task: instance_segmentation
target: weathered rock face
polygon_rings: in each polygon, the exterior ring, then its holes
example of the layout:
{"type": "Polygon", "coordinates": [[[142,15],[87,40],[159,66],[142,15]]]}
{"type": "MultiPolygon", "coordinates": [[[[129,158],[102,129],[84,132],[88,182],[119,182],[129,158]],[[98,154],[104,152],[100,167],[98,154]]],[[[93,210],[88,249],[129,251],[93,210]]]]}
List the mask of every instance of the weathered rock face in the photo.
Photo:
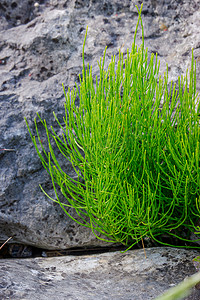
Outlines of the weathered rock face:
{"type": "MultiPolygon", "coordinates": [[[[145,259],[143,249],[139,250],[129,251],[125,253],[117,252],[94,255],[85,255],[80,257],[74,256],[47,258],[0,260],[0,284],[1,288],[0,295],[0,299],[11,299],[20,300],[31,299],[44,300],[48,299],[91,300],[97,299],[102,300],[106,299],[125,300],[148,300],[153,299],[158,296],[171,287],[175,286],[189,276],[196,272],[192,264],[192,259],[197,255],[197,251],[167,248],[153,248],[146,249],[147,259],[145,259]]],[[[200,291],[194,288],[191,295],[185,298],[185,300],[200,300],[200,291]]]]}
{"type": "MultiPolygon", "coordinates": [[[[0,241],[12,236],[12,241],[48,249],[56,249],[90,245],[102,245],[106,243],[96,239],[89,230],[76,224],[66,216],[60,207],[46,198],[39,188],[39,183],[50,195],[54,196],[50,178],[43,169],[30,138],[24,119],[26,117],[32,130],[34,126],[33,121],[37,112],[47,120],[48,124],[56,126],[53,116],[53,110],[61,121],[64,113],[64,98],[61,83],[67,88],[72,88],[78,79],[78,75],[81,71],[82,59],[81,55],[86,26],[89,27],[85,51],[85,61],[93,66],[93,75],[97,75],[98,69],[97,61],[103,54],[104,47],[108,46],[106,64],[107,65],[112,54],[117,54],[120,47],[124,52],[131,47],[137,18],[136,3],[139,7],[142,1],[123,1],[111,0],[97,1],[93,0],[49,1],[38,1],[39,6],[32,1],[17,0],[13,1],[5,0],[0,5],[0,97],[0,235],[0,241]],[[14,149],[8,151],[3,149],[14,149]]],[[[178,76],[184,73],[190,64],[191,54],[191,49],[194,48],[194,55],[197,60],[198,79],[200,55],[200,2],[193,0],[184,0],[180,2],[171,0],[165,1],[144,1],[143,18],[145,33],[145,41],[150,53],[156,51],[161,62],[161,72],[165,70],[166,62],[169,66],[169,79],[177,80],[178,76]]],[[[45,145],[46,140],[44,131],[38,120],[38,124],[45,145]]],[[[75,176],[69,164],[63,161],[70,175],[75,176]]],[[[196,87],[200,88],[199,79],[196,87]]],[[[138,44],[141,39],[138,33],[138,44]]]]}

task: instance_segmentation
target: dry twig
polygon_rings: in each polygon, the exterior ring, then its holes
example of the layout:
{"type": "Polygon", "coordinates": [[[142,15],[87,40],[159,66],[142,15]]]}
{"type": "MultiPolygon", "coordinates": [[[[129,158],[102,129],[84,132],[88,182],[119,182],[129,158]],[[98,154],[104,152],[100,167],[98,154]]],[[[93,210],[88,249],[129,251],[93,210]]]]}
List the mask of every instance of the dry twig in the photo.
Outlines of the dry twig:
{"type": "Polygon", "coordinates": [[[6,243],[11,239],[13,238],[11,237],[7,239],[0,248],[0,251],[6,243]]]}

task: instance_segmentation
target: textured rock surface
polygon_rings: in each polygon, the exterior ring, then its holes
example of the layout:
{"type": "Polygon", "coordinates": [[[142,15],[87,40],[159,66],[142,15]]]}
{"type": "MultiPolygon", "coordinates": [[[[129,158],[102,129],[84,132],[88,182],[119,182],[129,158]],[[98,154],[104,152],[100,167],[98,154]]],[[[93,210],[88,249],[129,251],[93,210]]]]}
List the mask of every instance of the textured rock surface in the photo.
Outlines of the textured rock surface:
{"type": "MultiPolygon", "coordinates": [[[[24,300],[31,299],[44,300],[49,299],[54,300],[58,299],[77,300],[92,300],[96,299],[103,300],[109,299],[118,300],[148,300],[153,299],[169,288],[176,285],[187,277],[195,273],[195,271],[191,261],[197,253],[196,251],[190,251],[168,248],[151,248],[146,250],[147,259],[145,259],[143,250],[136,250],[123,253],[117,252],[94,255],[85,255],[81,257],[73,256],[58,257],[56,258],[14,259],[0,260],[0,299],[7,299],[24,300]]],[[[194,288],[191,295],[186,298],[188,300],[196,300],[200,299],[200,291],[194,288]]]]}
{"type": "MultiPolygon", "coordinates": [[[[54,110],[59,119],[62,120],[64,99],[61,84],[63,82],[66,88],[73,87],[81,70],[81,55],[86,26],[89,26],[85,56],[87,62],[93,65],[94,77],[98,71],[97,61],[103,53],[104,48],[108,45],[106,65],[112,54],[117,54],[120,47],[125,53],[127,47],[131,46],[137,18],[136,4],[140,5],[141,1],[96,0],[44,1],[38,1],[39,7],[34,7],[34,1],[17,0],[13,1],[3,0],[0,5],[0,142],[0,241],[5,241],[8,237],[13,236],[12,241],[49,249],[57,249],[90,245],[103,245],[101,241],[97,240],[90,231],[77,225],[67,217],[59,206],[47,200],[39,188],[40,183],[50,195],[54,195],[49,177],[43,169],[31,141],[24,120],[25,116],[33,130],[33,120],[37,112],[51,124],[55,124],[52,113],[54,110]],[[5,148],[14,151],[1,150],[5,148]]],[[[194,54],[197,61],[197,71],[199,76],[200,46],[200,3],[196,0],[173,1],[149,0],[144,2],[143,17],[145,32],[145,40],[150,52],[157,52],[161,63],[161,71],[165,71],[165,64],[169,63],[169,78],[176,81],[178,76],[185,73],[186,68],[190,66],[191,51],[194,47],[194,54]]],[[[65,162],[69,175],[74,176],[69,165],[65,162]]],[[[142,40],[138,34],[138,43],[142,40]]],[[[200,88],[199,79],[196,86],[200,88]]]]}

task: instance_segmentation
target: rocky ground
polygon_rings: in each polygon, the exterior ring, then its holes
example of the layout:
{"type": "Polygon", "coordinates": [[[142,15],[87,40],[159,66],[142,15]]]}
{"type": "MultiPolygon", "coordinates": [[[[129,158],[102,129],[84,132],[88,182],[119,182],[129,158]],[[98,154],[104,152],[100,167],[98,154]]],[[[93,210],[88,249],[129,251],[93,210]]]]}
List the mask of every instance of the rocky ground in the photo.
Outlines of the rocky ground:
{"type": "MultiPolygon", "coordinates": [[[[6,260],[0,260],[0,298],[5,299],[26,300],[30,299],[43,300],[66,300],[92,300],[96,299],[103,300],[147,300],[154,299],[161,294],[167,289],[176,285],[194,272],[191,260],[198,252],[185,250],[166,248],[151,248],[146,250],[147,259],[145,259],[143,249],[139,250],[129,251],[125,253],[118,252],[78,256],[71,255],[62,257],[6,260]]],[[[200,291],[194,288],[189,296],[183,298],[186,300],[200,300],[200,291]]]]}

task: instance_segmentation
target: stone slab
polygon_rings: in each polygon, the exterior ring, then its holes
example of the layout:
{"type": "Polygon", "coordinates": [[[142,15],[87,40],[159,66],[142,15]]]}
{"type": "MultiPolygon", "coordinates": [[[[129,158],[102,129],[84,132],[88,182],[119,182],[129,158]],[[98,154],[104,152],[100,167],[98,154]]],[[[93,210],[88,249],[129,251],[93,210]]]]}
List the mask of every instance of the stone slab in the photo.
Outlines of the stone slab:
{"type": "MultiPolygon", "coordinates": [[[[69,256],[46,258],[16,259],[6,259],[0,260],[0,299],[25,300],[97,300],[104,300],[108,299],[117,300],[148,300],[153,299],[169,288],[176,285],[189,276],[196,273],[191,259],[200,254],[198,251],[164,247],[162,248],[150,248],[146,249],[147,258],[145,259],[143,250],[132,250],[122,253],[120,251],[109,253],[91,255],[75,256],[69,256]]],[[[191,295],[186,298],[188,300],[200,300],[200,291],[194,288],[191,295]]]]}

